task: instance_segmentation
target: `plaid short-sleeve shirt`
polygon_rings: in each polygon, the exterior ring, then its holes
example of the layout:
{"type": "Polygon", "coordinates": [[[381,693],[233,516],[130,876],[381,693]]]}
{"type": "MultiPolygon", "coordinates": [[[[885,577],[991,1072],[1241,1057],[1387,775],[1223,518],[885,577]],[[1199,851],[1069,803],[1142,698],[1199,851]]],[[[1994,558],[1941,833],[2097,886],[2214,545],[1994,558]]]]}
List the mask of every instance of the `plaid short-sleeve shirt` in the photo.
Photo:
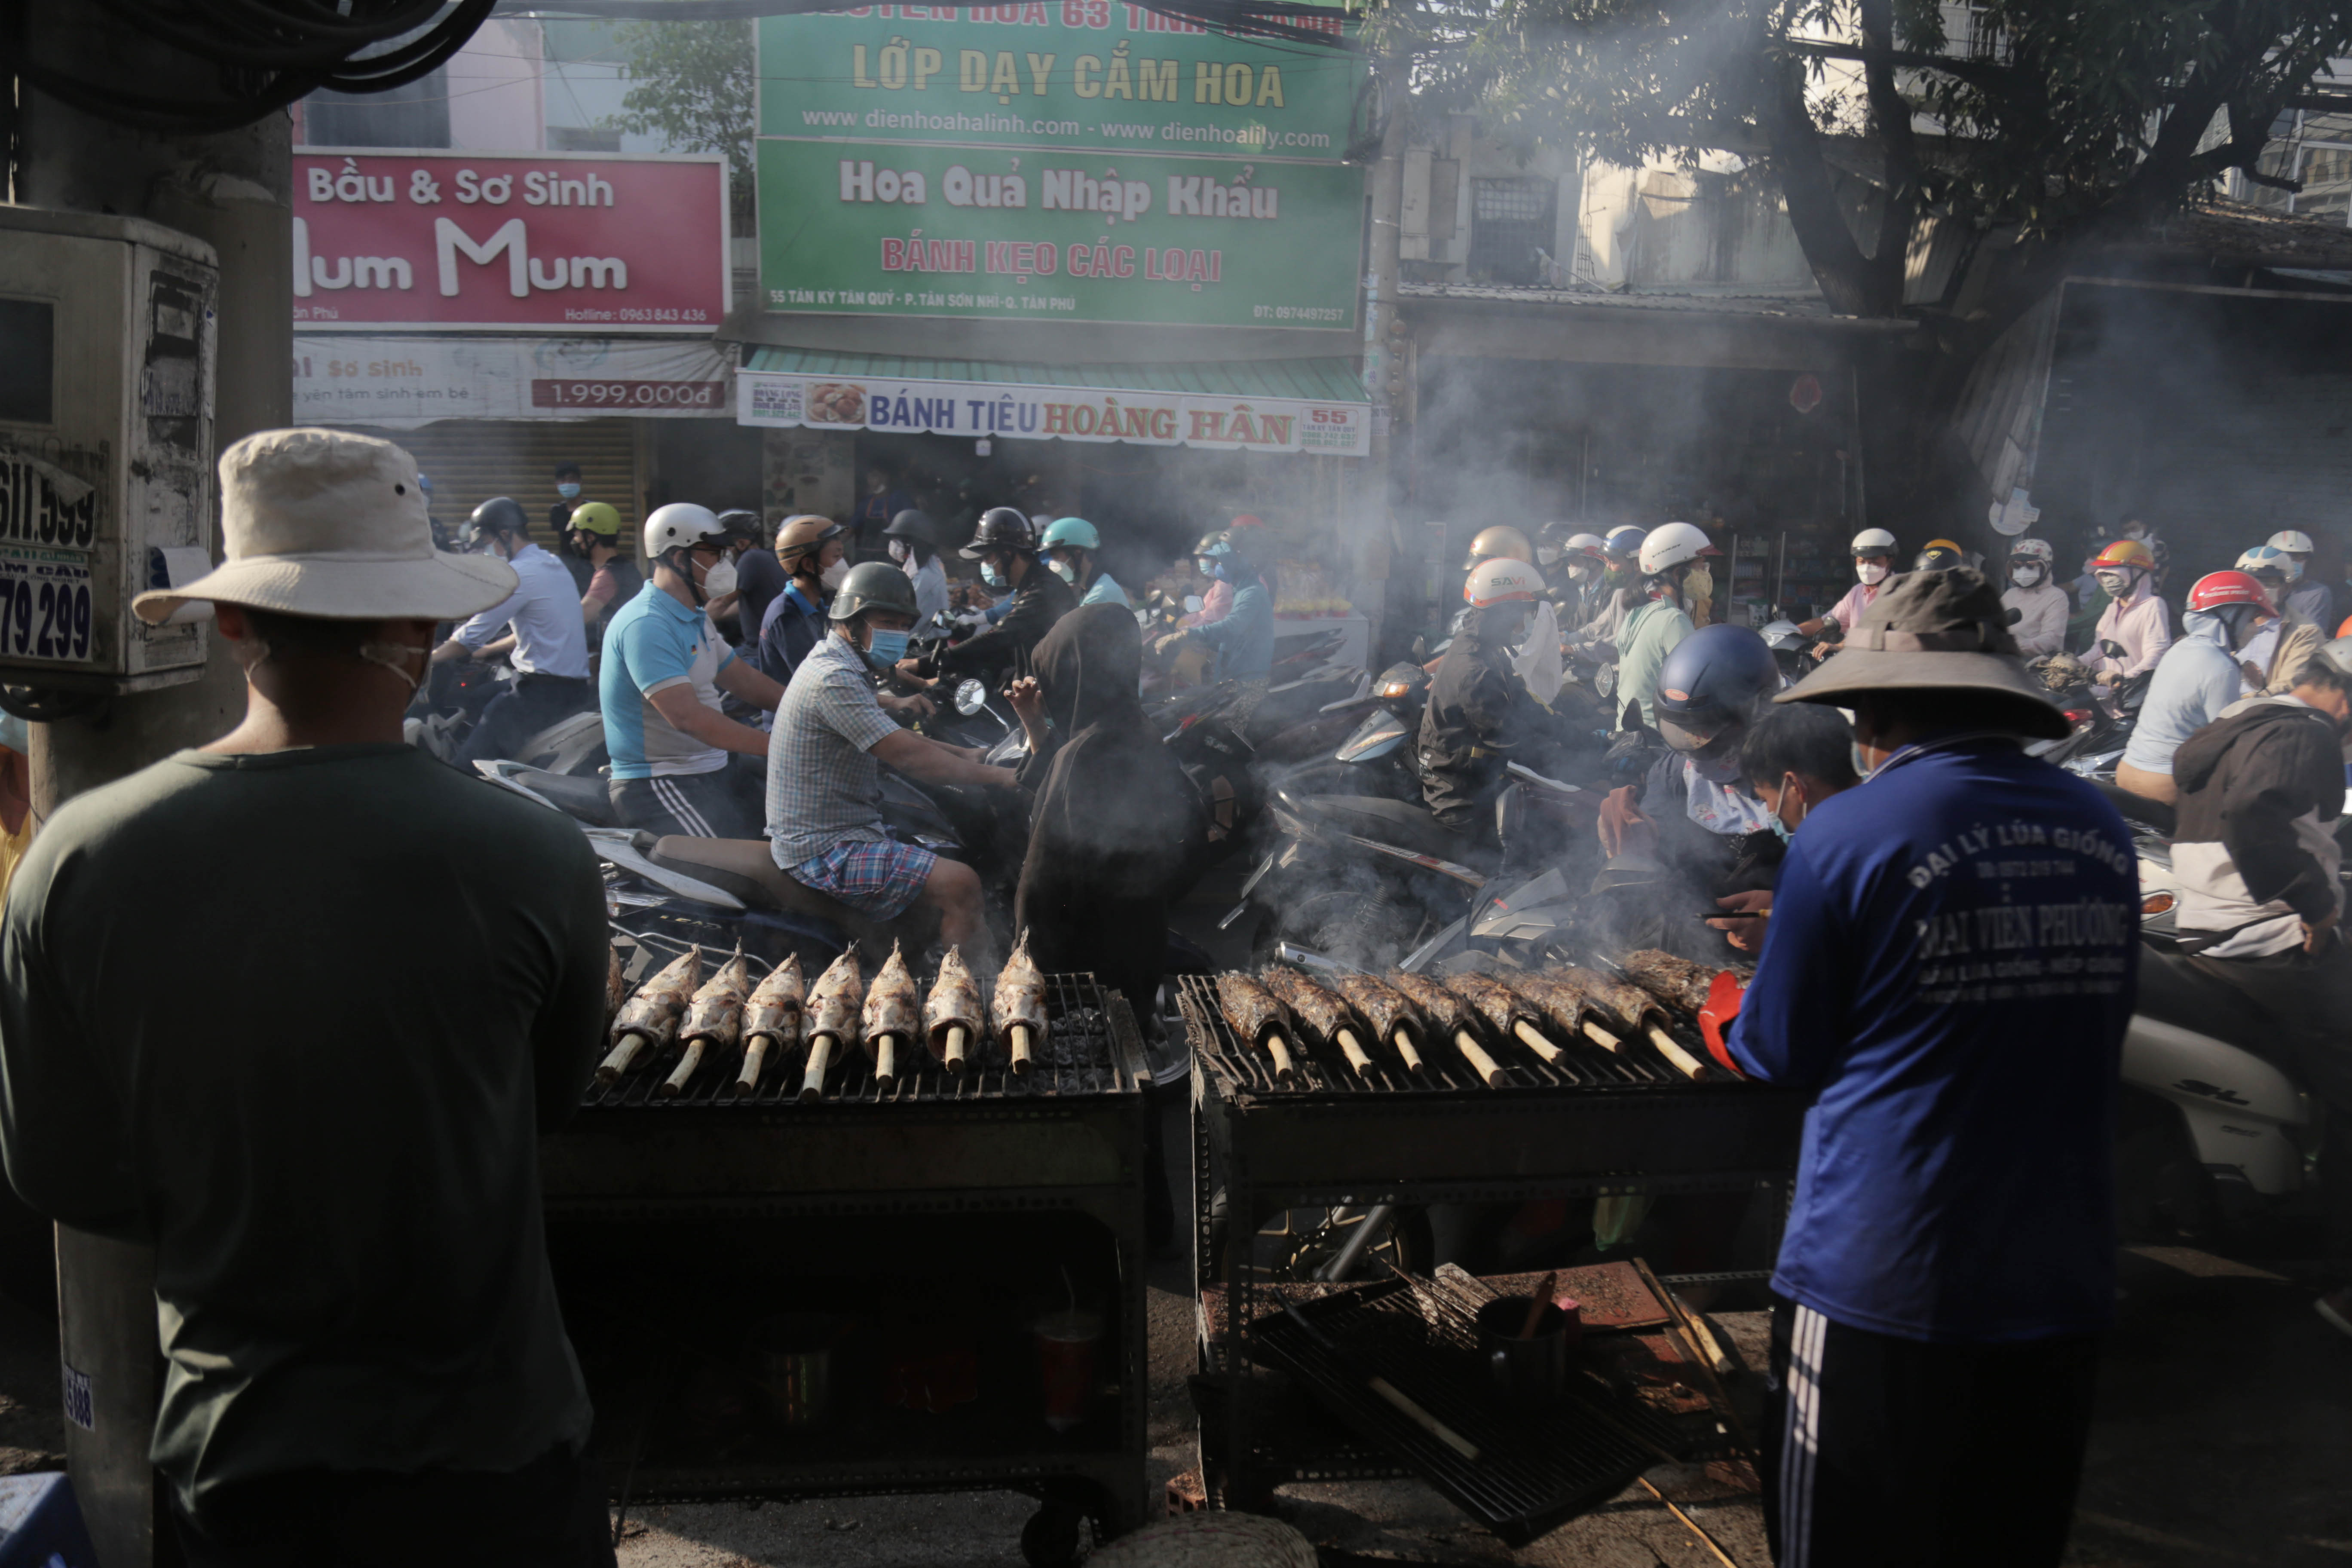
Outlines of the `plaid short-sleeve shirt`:
{"type": "Polygon", "coordinates": [[[880,809],[880,768],[870,750],[899,728],[882,709],[860,651],[838,637],[824,637],[793,673],[776,714],[769,752],[765,819],[777,865],[789,869],[845,843],[873,842],[886,838],[880,809]]]}

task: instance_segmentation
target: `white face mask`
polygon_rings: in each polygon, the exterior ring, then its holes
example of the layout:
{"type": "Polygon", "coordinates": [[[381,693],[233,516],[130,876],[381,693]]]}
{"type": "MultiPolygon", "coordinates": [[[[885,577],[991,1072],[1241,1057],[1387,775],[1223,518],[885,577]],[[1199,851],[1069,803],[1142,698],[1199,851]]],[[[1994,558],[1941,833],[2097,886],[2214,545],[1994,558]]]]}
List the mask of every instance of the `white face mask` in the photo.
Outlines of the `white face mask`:
{"type": "Polygon", "coordinates": [[[387,640],[370,640],[358,645],[356,651],[360,658],[390,670],[405,681],[413,691],[420,687],[420,677],[410,672],[411,660],[429,659],[430,647],[387,640]]]}
{"type": "Polygon", "coordinates": [[[1539,564],[1548,566],[1557,563],[1559,560],[1562,552],[1558,548],[1544,546],[1538,549],[1538,560],[1539,564]]]}
{"type": "Polygon", "coordinates": [[[2030,587],[2038,584],[2042,579],[2043,568],[2038,563],[2013,565],[2011,569],[2011,575],[2013,583],[2021,587],[2030,587]]]}
{"type": "Polygon", "coordinates": [[[718,597],[735,591],[737,584],[737,570],[731,559],[724,557],[706,571],[702,584],[705,593],[711,597],[718,597]]]}
{"type": "Polygon", "coordinates": [[[2121,599],[2126,596],[2129,585],[2126,572],[2102,569],[2095,574],[2095,579],[2102,590],[2113,598],[2121,599]]]}
{"type": "Polygon", "coordinates": [[[820,575],[820,582],[824,591],[831,592],[838,589],[848,574],[849,567],[846,560],[836,560],[833,564],[824,568],[820,575]]]}
{"type": "Polygon", "coordinates": [[[1591,574],[1592,568],[1589,563],[1572,562],[1567,567],[1568,574],[1572,581],[1583,581],[1591,574]]]}
{"type": "Polygon", "coordinates": [[[888,552],[894,561],[903,563],[908,560],[909,552],[908,544],[902,540],[892,540],[888,542],[888,552]]]}
{"type": "Polygon", "coordinates": [[[1875,560],[1865,560],[1856,563],[1857,577],[1864,584],[1875,586],[1885,579],[1889,574],[1889,569],[1885,562],[1875,560]]]}

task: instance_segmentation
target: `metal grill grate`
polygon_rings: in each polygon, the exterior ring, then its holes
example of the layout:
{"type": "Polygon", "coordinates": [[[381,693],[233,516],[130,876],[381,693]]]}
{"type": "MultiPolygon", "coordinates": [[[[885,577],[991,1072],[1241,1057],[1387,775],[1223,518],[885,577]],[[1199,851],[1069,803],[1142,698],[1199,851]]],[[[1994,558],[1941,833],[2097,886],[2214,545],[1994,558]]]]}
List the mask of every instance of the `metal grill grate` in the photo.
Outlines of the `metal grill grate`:
{"type": "Polygon", "coordinates": [[[1297,1310],[1339,1351],[1337,1354],[1279,1311],[1256,1320],[1250,1336],[1254,1352],[1294,1376],[1349,1429],[1397,1457],[1509,1545],[1522,1545],[1622,1490],[1643,1469],[1682,1452],[1681,1433],[1658,1415],[1618,1399],[1597,1376],[1559,1405],[1532,1410],[1509,1407],[1491,1389],[1475,1324],[1475,1306],[1443,1281],[1391,1279],[1299,1304],[1297,1310]],[[1374,1375],[1385,1380],[1479,1450],[1477,1459],[1467,1459],[1366,1386],[1374,1375]]]}
{"type": "MultiPolygon", "coordinates": [[[[1092,973],[1045,975],[1049,1027],[1031,1072],[1019,1075],[994,1062],[961,1075],[948,1075],[919,1043],[901,1052],[903,1073],[887,1091],[878,1089],[865,1056],[854,1047],[835,1054],[819,1106],[956,1103],[1060,1099],[1138,1092],[1113,1043],[1108,997],[1092,973]]],[[[807,1047],[768,1057],[755,1094],[737,1097],[733,1089],[743,1060],[740,1047],[708,1054],[682,1092],[671,1099],[656,1095],[683,1056],[683,1047],[674,1042],[609,1085],[592,1083],[583,1095],[583,1109],[655,1111],[762,1109],[798,1106],[807,1047]]]]}
{"type": "MultiPolygon", "coordinates": [[[[1225,1093],[1347,1095],[1456,1092],[1473,1096],[1499,1092],[1475,1078],[1450,1042],[1425,1041],[1422,1048],[1423,1071],[1409,1074],[1390,1046],[1366,1041],[1373,1066],[1361,1075],[1349,1068],[1335,1047],[1302,1037],[1290,1042],[1297,1079],[1287,1087],[1277,1082],[1264,1054],[1246,1046],[1223,1015],[1213,977],[1188,975],[1179,984],[1179,1004],[1197,1055],[1225,1093]]],[[[1504,1039],[1481,1022],[1475,1033],[1479,1044],[1507,1073],[1508,1081],[1500,1089],[1645,1090],[1690,1081],[1638,1047],[1627,1054],[1612,1053],[1548,1028],[1542,1032],[1565,1053],[1557,1063],[1546,1063],[1517,1039],[1504,1039]]]]}

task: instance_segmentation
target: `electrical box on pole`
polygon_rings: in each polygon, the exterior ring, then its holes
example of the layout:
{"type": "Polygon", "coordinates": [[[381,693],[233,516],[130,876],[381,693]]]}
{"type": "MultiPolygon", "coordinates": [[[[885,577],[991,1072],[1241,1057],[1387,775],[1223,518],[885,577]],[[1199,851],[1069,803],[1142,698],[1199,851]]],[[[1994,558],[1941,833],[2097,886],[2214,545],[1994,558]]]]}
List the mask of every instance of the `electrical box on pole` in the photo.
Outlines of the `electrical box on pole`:
{"type": "Polygon", "coordinates": [[[197,680],[205,666],[208,606],[190,606],[186,618],[150,628],[131,613],[135,594],[191,580],[210,567],[214,526],[213,433],[219,267],[211,246],[142,218],[0,205],[0,684],[62,694],[116,695],[197,680]]]}

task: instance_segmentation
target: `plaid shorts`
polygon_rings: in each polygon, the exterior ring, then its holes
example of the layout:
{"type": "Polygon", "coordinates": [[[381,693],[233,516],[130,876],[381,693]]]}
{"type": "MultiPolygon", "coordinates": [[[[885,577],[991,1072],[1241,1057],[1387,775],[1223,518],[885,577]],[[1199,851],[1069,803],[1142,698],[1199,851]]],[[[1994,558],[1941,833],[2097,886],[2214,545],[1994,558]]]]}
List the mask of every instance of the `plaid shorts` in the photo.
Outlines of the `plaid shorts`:
{"type": "Polygon", "coordinates": [[[788,868],[790,876],[803,885],[835,899],[872,919],[886,921],[897,918],[915,901],[938,858],[932,851],[918,846],[886,840],[845,843],[788,868]]]}

